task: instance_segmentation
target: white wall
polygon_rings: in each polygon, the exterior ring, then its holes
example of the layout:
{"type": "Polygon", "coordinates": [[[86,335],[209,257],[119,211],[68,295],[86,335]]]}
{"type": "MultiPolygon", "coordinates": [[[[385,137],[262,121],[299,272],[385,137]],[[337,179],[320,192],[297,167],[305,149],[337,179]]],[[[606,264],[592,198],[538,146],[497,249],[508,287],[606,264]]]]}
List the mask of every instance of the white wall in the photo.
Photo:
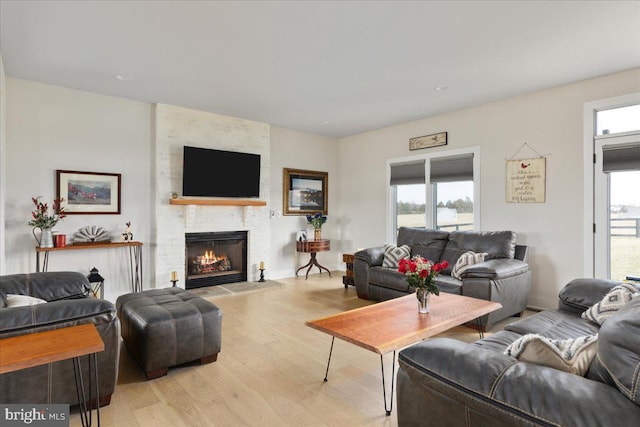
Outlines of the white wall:
{"type": "MultiPolygon", "coordinates": [[[[276,214],[271,219],[271,250],[270,263],[267,267],[266,276],[271,279],[294,276],[296,269],[309,261],[309,253],[296,253],[295,244],[296,232],[310,227],[306,221],[305,216],[283,216],[283,168],[290,168],[328,172],[328,220],[322,228],[322,237],[331,240],[331,252],[319,252],[317,256],[320,264],[332,270],[340,267],[342,249],[342,226],[344,219],[340,212],[339,187],[349,184],[341,180],[339,168],[338,143],[335,139],[282,128],[271,127],[271,194],[269,208],[276,214]]],[[[319,272],[315,267],[310,274],[319,272]]],[[[306,269],[300,272],[302,278],[306,269]]]]}
{"type": "Polygon", "coordinates": [[[1,54],[0,57],[0,274],[4,274],[6,269],[5,252],[5,214],[6,182],[6,80],[1,54]]]}
{"type": "MultiPolygon", "coordinates": [[[[583,157],[583,104],[590,101],[636,92],[640,89],[640,68],[534,93],[341,139],[339,143],[340,175],[339,199],[343,218],[343,242],[345,250],[385,244],[386,178],[385,163],[387,159],[417,154],[408,150],[409,138],[448,131],[448,146],[427,149],[431,152],[474,146],[481,146],[481,220],[483,230],[515,230],[518,234],[518,243],[530,246],[530,261],[533,272],[533,287],[529,301],[532,306],[551,308],[557,306],[557,295],[560,288],[570,280],[583,274],[583,157]],[[505,160],[513,155],[524,142],[547,157],[546,204],[511,204],[505,202],[505,160]]],[[[536,155],[530,151],[523,150],[521,156],[536,155]]]]}
{"type": "MultiPolygon", "coordinates": [[[[151,106],[147,104],[22,80],[7,78],[6,181],[6,273],[22,273],[35,271],[35,241],[28,223],[32,206],[31,196],[42,196],[43,200],[51,202],[55,196],[55,169],[122,173],[122,213],[118,215],[70,215],[58,224],[54,230],[70,235],[83,226],[98,225],[113,233],[117,241],[127,221],[131,221],[134,238],[145,243],[143,250],[145,288],[149,285],[149,249],[151,222],[151,106]]],[[[106,280],[105,297],[113,301],[117,295],[129,291],[128,262],[125,249],[92,249],[56,252],[50,255],[49,271],[67,270],[87,273],[95,265],[106,280]]]]}

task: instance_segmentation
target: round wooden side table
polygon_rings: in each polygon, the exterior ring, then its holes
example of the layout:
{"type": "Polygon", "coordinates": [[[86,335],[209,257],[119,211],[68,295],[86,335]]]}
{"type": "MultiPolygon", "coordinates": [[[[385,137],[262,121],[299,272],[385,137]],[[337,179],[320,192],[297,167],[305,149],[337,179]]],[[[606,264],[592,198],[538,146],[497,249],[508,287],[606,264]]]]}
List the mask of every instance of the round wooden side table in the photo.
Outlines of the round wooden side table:
{"type": "Polygon", "coordinates": [[[296,270],[296,276],[298,276],[298,272],[304,268],[308,267],[305,278],[305,280],[308,279],[308,275],[313,266],[318,266],[321,275],[323,269],[329,273],[329,277],[331,277],[331,272],[325,267],[319,264],[316,258],[317,252],[328,251],[330,250],[330,240],[326,239],[319,240],[296,241],[296,248],[297,252],[311,253],[309,262],[296,270]]]}

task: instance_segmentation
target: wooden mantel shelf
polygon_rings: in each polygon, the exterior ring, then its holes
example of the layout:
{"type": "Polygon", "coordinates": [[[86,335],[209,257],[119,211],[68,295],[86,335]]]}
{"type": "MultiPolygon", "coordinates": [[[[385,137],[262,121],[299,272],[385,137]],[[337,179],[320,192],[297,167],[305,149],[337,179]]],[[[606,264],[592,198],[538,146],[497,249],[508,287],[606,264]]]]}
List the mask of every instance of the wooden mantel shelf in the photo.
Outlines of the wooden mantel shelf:
{"type": "Polygon", "coordinates": [[[266,201],[254,199],[246,199],[222,198],[218,199],[188,198],[178,198],[174,199],[170,199],[170,205],[198,205],[221,206],[266,206],[266,201]]]}

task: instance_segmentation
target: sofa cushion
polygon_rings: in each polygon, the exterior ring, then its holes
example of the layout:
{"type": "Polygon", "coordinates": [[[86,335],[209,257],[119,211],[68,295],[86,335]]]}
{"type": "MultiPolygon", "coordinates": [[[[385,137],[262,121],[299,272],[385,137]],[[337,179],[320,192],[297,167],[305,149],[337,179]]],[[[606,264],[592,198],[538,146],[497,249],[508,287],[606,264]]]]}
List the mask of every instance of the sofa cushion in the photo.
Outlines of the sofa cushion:
{"type": "Polygon", "coordinates": [[[25,331],[35,332],[49,328],[62,327],[58,325],[70,326],[91,321],[99,328],[103,325],[109,324],[115,316],[115,308],[110,301],[93,298],[84,298],[70,301],[57,301],[33,306],[4,308],[0,317],[0,336],[16,335],[25,331]]]}
{"type": "Polygon", "coordinates": [[[554,340],[535,334],[527,334],[512,343],[505,349],[504,354],[514,357],[521,361],[551,367],[563,371],[582,376],[586,373],[592,360],[595,356],[597,351],[597,335],[578,337],[578,338],[562,340],[554,340]]]}
{"type": "Polygon", "coordinates": [[[397,241],[397,245],[407,245],[411,247],[411,256],[421,256],[429,260],[436,262],[440,260],[444,249],[448,241],[449,233],[445,231],[424,229],[401,227],[398,232],[397,241]]]}
{"type": "Polygon", "coordinates": [[[443,251],[448,242],[449,232],[436,230],[417,228],[400,227],[397,238],[397,245],[406,245],[411,246],[412,256],[418,255],[432,261],[439,261],[443,251]]]}
{"type": "Polygon", "coordinates": [[[408,284],[404,275],[398,272],[396,268],[378,267],[371,267],[369,271],[369,283],[381,287],[402,291],[409,293],[408,284]]]}
{"type": "Polygon", "coordinates": [[[410,247],[406,245],[397,246],[390,244],[385,245],[384,257],[383,261],[382,266],[385,267],[397,268],[400,260],[404,258],[409,258],[411,255],[410,247]]]}
{"type": "Polygon", "coordinates": [[[445,260],[449,262],[450,267],[442,272],[449,274],[451,270],[461,255],[468,251],[479,253],[487,253],[486,260],[501,258],[513,259],[515,254],[516,239],[517,237],[516,233],[511,231],[486,232],[468,231],[454,231],[449,234],[449,239],[443,253],[440,261],[445,260]]]}
{"type": "Polygon", "coordinates": [[[601,366],[600,372],[611,377],[604,381],[615,386],[628,398],[640,406],[640,298],[635,298],[603,323],[600,330],[598,352],[593,364],[601,366]]]}
{"type": "Polygon", "coordinates": [[[501,330],[475,342],[474,341],[473,345],[501,353],[503,353],[508,346],[523,336],[515,332],[505,330],[501,330]]]}
{"type": "Polygon", "coordinates": [[[522,335],[529,334],[536,334],[553,339],[563,339],[576,338],[582,336],[594,335],[598,333],[599,327],[591,322],[580,317],[556,310],[547,310],[506,325],[505,329],[522,335]]]}
{"type": "Polygon", "coordinates": [[[631,299],[639,295],[640,295],[640,292],[637,286],[631,283],[622,283],[609,291],[600,302],[597,303],[582,313],[581,317],[589,320],[597,324],[601,325],[610,317],[631,301],[631,299]]]}
{"type": "Polygon", "coordinates": [[[451,276],[457,279],[461,279],[461,274],[467,269],[473,265],[479,263],[484,262],[487,253],[476,253],[471,251],[467,251],[460,256],[451,271],[451,276]]]}
{"type": "Polygon", "coordinates": [[[462,295],[462,287],[463,283],[462,281],[447,275],[439,275],[435,277],[435,281],[439,288],[441,292],[443,292],[455,294],[462,295]]]}
{"type": "Polygon", "coordinates": [[[4,291],[0,290],[0,308],[3,308],[7,306],[7,295],[4,291]]]}

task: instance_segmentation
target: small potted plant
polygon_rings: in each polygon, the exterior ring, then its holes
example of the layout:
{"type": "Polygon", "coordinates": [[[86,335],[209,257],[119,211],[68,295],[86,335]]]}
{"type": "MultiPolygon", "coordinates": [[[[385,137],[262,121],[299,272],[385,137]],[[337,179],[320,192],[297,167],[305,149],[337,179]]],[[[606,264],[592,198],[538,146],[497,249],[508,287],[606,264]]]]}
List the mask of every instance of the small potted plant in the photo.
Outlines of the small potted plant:
{"type": "Polygon", "coordinates": [[[313,215],[306,215],[307,223],[312,225],[314,229],[314,240],[321,240],[321,232],[322,226],[327,220],[327,216],[321,213],[317,213],[313,215]]]}
{"type": "Polygon", "coordinates": [[[56,224],[66,216],[64,209],[61,204],[65,200],[61,198],[54,199],[52,205],[52,213],[49,215],[49,207],[47,203],[39,202],[40,196],[38,197],[32,197],[32,201],[35,205],[35,209],[32,213],[32,218],[28,223],[28,225],[32,226],[32,233],[39,245],[39,247],[46,248],[50,248],[54,246],[53,242],[52,229],[56,224]],[[35,231],[36,227],[41,230],[40,239],[36,236],[35,231]]]}
{"type": "Polygon", "coordinates": [[[429,313],[430,294],[439,295],[439,288],[435,281],[435,279],[440,272],[448,267],[449,263],[445,260],[440,263],[434,263],[421,256],[414,256],[412,259],[404,258],[399,261],[398,271],[406,276],[408,287],[416,290],[416,296],[418,300],[419,313],[429,313]]]}

